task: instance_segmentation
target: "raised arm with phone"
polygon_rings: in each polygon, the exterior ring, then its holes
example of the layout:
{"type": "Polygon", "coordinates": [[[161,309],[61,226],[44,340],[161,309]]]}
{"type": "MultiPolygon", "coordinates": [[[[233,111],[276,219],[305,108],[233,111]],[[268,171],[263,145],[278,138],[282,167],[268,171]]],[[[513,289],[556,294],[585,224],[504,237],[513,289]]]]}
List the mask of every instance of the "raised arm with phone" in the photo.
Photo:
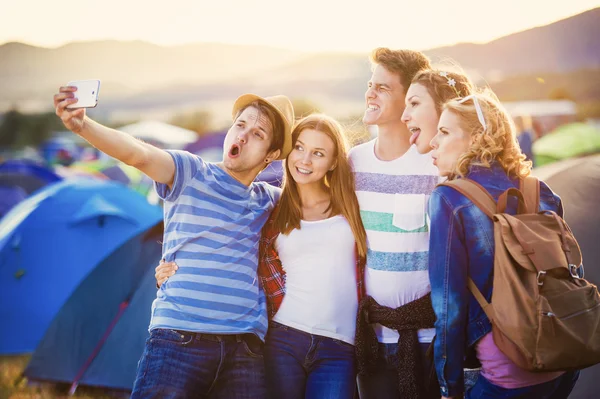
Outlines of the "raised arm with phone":
{"type": "Polygon", "coordinates": [[[65,126],[105,153],[139,169],[153,179],[158,196],[164,201],[164,220],[163,257],[166,262],[178,261],[179,272],[162,285],[152,306],[149,337],[140,362],[131,398],[164,398],[169,395],[235,398],[265,396],[264,369],[262,345],[268,324],[263,294],[257,280],[258,249],[260,231],[279,198],[280,189],[263,182],[253,182],[257,175],[272,161],[285,158],[291,149],[291,129],[294,119],[293,106],[286,96],[262,97],[250,94],[240,96],[232,106],[232,124],[227,133],[223,148],[223,160],[218,163],[206,162],[200,157],[185,151],[161,150],[120,131],[108,128],[86,117],[85,108],[71,108],[67,106],[77,103],[75,87],[62,87],[54,97],[55,110],[65,126]]]}
{"type": "Polygon", "coordinates": [[[85,108],[69,108],[70,105],[76,105],[78,101],[75,94],[78,87],[70,86],[64,86],[59,88],[59,93],[54,95],[54,104],[56,115],[60,117],[65,127],[83,138],[100,151],[138,169],[155,181],[172,186],[175,170],[175,165],[172,157],[165,151],[137,139],[128,134],[102,125],[87,117],[85,108]]]}

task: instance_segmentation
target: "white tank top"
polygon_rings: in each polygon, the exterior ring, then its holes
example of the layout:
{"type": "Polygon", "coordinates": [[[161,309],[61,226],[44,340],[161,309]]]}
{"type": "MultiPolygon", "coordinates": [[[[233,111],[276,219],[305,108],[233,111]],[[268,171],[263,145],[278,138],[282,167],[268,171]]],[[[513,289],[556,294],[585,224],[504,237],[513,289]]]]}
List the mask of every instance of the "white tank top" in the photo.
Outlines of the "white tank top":
{"type": "Polygon", "coordinates": [[[293,230],[289,235],[280,234],[275,243],[286,277],[286,293],[280,308],[273,319],[279,323],[312,334],[324,336],[354,344],[354,339],[358,302],[356,284],[356,269],[355,240],[348,222],[343,216],[338,215],[328,219],[317,221],[301,221],[301,228],[293,230]]]}

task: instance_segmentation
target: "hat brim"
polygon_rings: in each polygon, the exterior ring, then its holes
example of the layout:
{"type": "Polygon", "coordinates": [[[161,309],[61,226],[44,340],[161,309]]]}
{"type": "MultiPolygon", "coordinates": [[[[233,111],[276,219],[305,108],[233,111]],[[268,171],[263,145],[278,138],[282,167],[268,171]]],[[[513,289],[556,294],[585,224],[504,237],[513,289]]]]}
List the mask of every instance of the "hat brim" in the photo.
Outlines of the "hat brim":
{"type": "Polygon", "coordinates": [[[292,126],[283,113],[271,102],[263,97],[252,94],[244,94],[235,101],[232,111],[232,117],[234,120],[239,112],[250,104],[258,100],[259,100],[265,103],[279,115],[284,125],[284,140],[280,155],[277,159],[284,160],[291,151],[292,141],[291,133],[292,131],[292,126]]]}

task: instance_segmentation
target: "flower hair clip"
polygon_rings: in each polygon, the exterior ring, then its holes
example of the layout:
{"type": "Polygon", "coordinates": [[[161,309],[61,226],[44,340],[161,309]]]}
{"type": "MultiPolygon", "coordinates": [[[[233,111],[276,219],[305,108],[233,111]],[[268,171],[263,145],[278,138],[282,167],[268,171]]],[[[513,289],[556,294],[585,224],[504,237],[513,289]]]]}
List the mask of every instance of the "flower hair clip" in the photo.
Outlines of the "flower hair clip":
{"type": "Polygon", "coordinates": [[[462,97],[460,90],[457,89],[456,84],[456,80],[448,76],[448,72],[442,71],[438,73],[440,74],[439,75],[443,77],[447,80],[448,85],[454,90],[457,96],[458,97],[462,97]]]}

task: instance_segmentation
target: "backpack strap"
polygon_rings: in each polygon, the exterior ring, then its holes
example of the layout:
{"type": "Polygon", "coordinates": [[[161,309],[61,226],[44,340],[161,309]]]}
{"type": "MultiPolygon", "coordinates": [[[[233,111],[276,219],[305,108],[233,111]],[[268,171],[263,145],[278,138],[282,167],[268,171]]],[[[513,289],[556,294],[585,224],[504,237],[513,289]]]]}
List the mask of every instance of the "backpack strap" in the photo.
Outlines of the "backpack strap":
{"type": "MultiPolygon", "coordinates": [[[[470,200],[483,211],[486,215],[492,219],[497,210],[497,206],[496,202],[486,189],[476,182],[469,179],[464,178],[447,181],[439,184],[451,187],[462,194],[470,200]]],[[[470,277],[469,276],[467,283],[469,289],[476,299],[484,311],[490,321],[493,323],[495,318],[495,313],[491,303],[488,302],[470,277]]]]}
{"type": "Polygon", "coordinates": [[[534,213],[538,213],[540,204],[540,185],[539,180],[535,177],[530,175],[525,178],[520,180],[520,190],[524,197],[526,208],[529,212],[534,213]]]}
{"type": "Polygon", "coordinates": [[[525,202],[522,192],[513,187],[511,187],[504,192],[499,196],[497,208],[497,213],[505,213],[508,202],[508,196],[514,196],[519,200],[518,209],[518,214],[531,213],[525,202]]]}
{"type": "Polygon", "coordinates": [[[487,302],[487,301],[472,279],[470,277],[467,282],[469,289],[476,299],[484,311],[490,321],[490,322],[494,323],[495,313],[491,303],[487,302]]]}
{"type": "Polygon", "coordinates": [[[496,202],[486,189],[476,182],[472,180],[464,178],[443,182],[438,185],[442,185],[451,187],[462,194],[470,200],[489,217],[493,220],[493,215],[496,214],[496,210],[497,206],[496,202]]]}

